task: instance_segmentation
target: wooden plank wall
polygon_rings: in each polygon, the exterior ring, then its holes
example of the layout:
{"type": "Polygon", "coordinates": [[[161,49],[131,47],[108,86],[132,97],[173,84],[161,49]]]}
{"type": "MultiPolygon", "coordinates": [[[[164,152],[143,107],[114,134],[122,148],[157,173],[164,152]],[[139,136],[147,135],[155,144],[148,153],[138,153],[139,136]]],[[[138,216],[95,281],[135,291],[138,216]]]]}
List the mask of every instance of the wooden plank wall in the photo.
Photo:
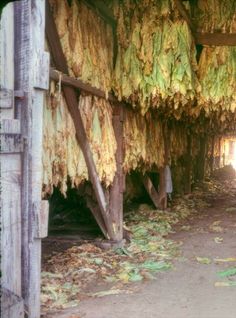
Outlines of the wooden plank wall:
{"type": "Polygon", "coordinates": [[[21,296],[21,160],[20,147],[15,148],[14,138],[19,136],[20,132],[20,124],[19,120],[14,119],[14,19],[13,3],[4,8],[1,19],[0,26],[0,92],[0,132],[1,136],[0,173],[1,181],[0,186],[1,214],[1,266],[2,276],[1,280],[2,296],[7,294],[7,298],[3,296],[1,304],[1,316],[7,318],[23,318],[23,302],[21,296]]]}
{"type": "Polygon", "coordinates": [[[49,72],[49,55],[44,52],[45,34],[45,0],[22,0],[14,3],[16,25],[15,32],[15,89],[22,92],[24,97],[17,101],[17,115],[21,122],[21,131],[24,142],[22,184],[22,291],[28,318],[40,318],[40,286],[41,264],[41,238],[46,235],[45,226],[48,205],[41,202],[42,176],[42,141],[44,90],[48,88],[49,72]],[[41,225],[45,229],[39,228],[41,225]]]}

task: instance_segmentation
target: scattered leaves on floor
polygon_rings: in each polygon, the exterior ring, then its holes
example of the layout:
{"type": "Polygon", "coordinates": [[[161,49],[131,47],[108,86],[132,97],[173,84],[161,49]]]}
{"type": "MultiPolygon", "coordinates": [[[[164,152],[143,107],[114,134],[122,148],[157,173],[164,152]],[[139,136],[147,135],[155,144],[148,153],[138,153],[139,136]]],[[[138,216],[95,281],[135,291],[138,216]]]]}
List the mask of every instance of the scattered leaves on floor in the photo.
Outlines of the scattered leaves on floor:
{"type": "Polygon", "coordinates": [[[166,271],[172,268],[171,260],[180,256],[179,249],[181,242],[175,242],[165,237],[172,232],[172,226],[182,219],[186,218],[191,213],[196,212],[194,200],[186,198],[177,198],[174,203],[171,211],[154,210],[148,205],[144,204],[140,206],[138,210],[130,211],[125,217],[125,227],[131,234],[131,242],[124,247],[114,250],[103,250],[93,244],[86,242],[79,246],[74,246],[64,251],[51,256],[43,265],[42,280],[42,300],[43,308],[58,309],[65,308],[78,305],[81,299],[88,297],[99,297],[126,292],[129,293],[134,292],[127,288],[132,283],[146,280],[155,279],[155,273],[166,271]],[[103,285],[101,284],[108,283],[113,285],[106,290],[90,292],[91,287],[103,285]]]}

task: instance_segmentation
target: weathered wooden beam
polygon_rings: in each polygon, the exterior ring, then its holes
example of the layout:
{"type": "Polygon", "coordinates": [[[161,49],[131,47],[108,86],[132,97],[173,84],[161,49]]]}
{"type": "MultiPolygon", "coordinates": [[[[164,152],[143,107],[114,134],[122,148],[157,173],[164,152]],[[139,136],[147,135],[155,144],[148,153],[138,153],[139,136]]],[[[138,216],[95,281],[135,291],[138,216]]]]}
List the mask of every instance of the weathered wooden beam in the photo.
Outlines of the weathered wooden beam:
{"type": "Polygon", "coordinates": [[[150,178],[146,175],[143,178],[143,184],[152,201],[154,205],[157,209],[160,208],[160,197],[155,188],[150,178]]]}
{"type": "Polygon", "coordinates": [[[204,135],[200,137],[200,147],[198,157],[198,171],[197,175],[198,177],[198,181],[203,181],[205,176],[205,165],[206,161],[207,145],[207,137],[204,135]]]}
{"type": "Polygon", "coordinates": [[[195,39],[196,43],[197,44],[213,46],[236,46],[236,33],[199,33],[199,32],[194,34],[195,39]]]}
{"type": "Polygon", "coordinates": [[[215,142],[215,137],[213,134],[211,141],[211,147],[210,162],[210,172],[212,175],[214,168],[214,158],[215,142]]]}
{"type": "Polygon", "coordinates": [[[192,138],[191,134],[188,134],[187,137],[187,151],[186,156],[185,173],[185,189],[184,189],[186,194],[189,193],[191,193],[191,184],[192,166],[192,138]]]}
{"type": "MultiPolygon", "coordinates": [[[[99,179],[95,164],[93,158],[89,143],[87,138],[84,126],[78,105],[78,101],[77,94],[74,88],[67,86],[63,85],[62,89],[64,94],[68,109],[70,113],[74,123],[76,132],[76,137],[79,144],[83,153],[88,170],[90,180],[93,186],[97,201],[107,230],[106,237],[109,239],[113,239],[114,233],[112,226],[111,219],[109,214],[109,210],[103,190],[101,183],[99,179]]],[[[55,22],[52,15],[50,6],[48,1],[46,1],[46,33],[51,53],[55,64],[57,69],[63,73],[68,74],[68,68],[65,56],[64,56],[62,48],[56,27],[55,22]]]]}
{"type": "Polygon", "coordinates": [[[162,209],[166,209],[167,207],[167,197],[166,188],[165,171],[165,167],[161,167],[159,170],[159,193],[158,191],[159,199],[159,205],[162,209]]]}
{"type": "Polygon", "coordinates": [[[124,153],[123,148],[124,150],[123,143],[123,109],[121,105],[113,105],[113,127],[116,139],[117,144],[116,159],[116,168],[117,168],[113,183],[110,188],[109,201],[110,208],[110,212],[112,216],[112,220],[114,229],[116,236],[116,240],[119,241],[123,239],[123,185],[124,181],[123,162],[124,153]]]}
{"type": "Polygon", "coordinates": [[[61,83],[64,85],[69,86],[80,89],[80,90],[92,95],[106,99],[107,99],[111,102],[115,103],[119,103],[118,99],[110,93],[109,93],[107,97],[105,92],[84,82],[80,80],[67,75],[59,72],[58,71],[51,68],[50,71],[50,78],[53,80],[57,81],[61,80],[61,83]]]}

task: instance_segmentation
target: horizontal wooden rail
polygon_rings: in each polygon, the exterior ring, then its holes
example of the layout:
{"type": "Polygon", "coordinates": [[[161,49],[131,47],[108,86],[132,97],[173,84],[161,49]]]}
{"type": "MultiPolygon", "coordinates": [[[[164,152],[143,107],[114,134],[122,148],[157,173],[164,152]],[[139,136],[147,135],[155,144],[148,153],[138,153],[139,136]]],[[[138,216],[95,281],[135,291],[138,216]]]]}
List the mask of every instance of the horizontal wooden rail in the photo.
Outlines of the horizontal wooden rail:
{"type": "Polygon", "coordinates": [[[110,93],[109,92],[108,97],[105,92],[82,81],[62,73],[56,70],[51,68],[50,71],[50,78],[53,80],[57,81],[61,80],[61,83],[65,85],[80,89],[80,90],[92,95],[106,99],[113,103],[120,103],[117,98],[110,93]]]}
{"type": "Polygon", "coordinates": [[[198,33],[200,32],[196,33],[195,32],[194,36],[196,43],[197,44],[213,46],[236,46],[236,33],[198,33]]]}

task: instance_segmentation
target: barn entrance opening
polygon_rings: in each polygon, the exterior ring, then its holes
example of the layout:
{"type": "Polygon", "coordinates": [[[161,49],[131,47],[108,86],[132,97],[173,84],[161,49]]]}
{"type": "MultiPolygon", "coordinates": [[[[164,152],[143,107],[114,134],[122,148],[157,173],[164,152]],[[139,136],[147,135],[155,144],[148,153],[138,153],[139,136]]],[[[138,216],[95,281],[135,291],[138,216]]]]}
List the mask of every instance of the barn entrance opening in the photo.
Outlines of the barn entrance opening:
{"type": "Polygon", "coordinates": [[[102,233],[95,219],[87,205],[88,198],[92,196],[92,188],[90,182],[85,182],[76,188],[72,188],[70,184],[68,184],[68,189],[66,194],[62,194],[58,188],[55,186],[53,192],[49,198],[49,218],[48,237],[43,240],[43,257],[46,258],[53,253],[63,251],[69,247],[82,244],[86,241],[90,242],[103,237],[102,233]]]}

